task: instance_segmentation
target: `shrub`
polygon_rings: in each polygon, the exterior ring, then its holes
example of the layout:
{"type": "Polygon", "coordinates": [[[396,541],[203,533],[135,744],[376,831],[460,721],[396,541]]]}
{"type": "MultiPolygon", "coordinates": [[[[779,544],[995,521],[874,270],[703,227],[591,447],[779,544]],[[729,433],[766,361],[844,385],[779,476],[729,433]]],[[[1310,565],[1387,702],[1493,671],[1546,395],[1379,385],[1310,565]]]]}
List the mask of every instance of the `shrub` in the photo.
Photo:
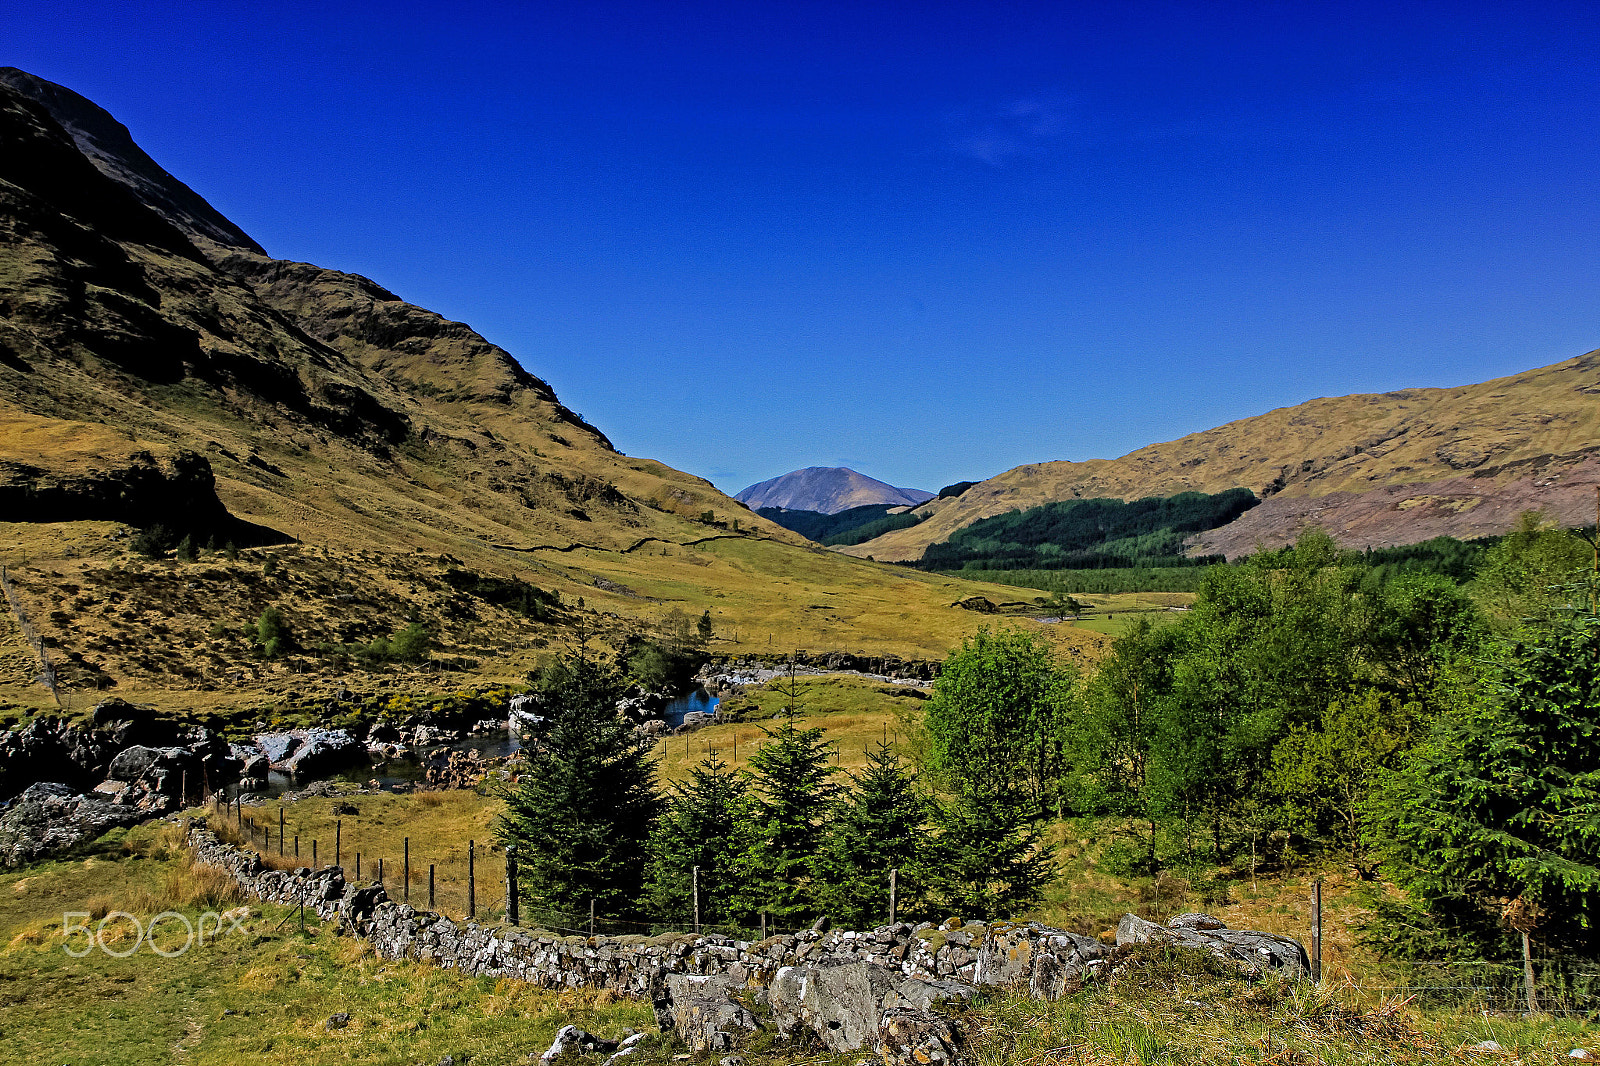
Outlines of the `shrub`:
{"type": "Polygon", "coordinates": [[[287,652],[290,648],[291,638],[280,611],[274,607],[270,607],[263,611],[256,624],[257,642],[265,658],[275,658],[287,652]]]}

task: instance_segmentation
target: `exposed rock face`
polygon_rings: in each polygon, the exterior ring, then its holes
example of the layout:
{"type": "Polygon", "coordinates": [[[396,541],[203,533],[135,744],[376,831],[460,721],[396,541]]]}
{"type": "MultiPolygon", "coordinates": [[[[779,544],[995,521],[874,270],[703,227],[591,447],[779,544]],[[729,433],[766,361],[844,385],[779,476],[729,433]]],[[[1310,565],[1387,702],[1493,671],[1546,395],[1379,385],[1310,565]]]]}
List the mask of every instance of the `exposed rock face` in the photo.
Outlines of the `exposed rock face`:
{"type": "Polygon", "coordinates": [[[1256,931],[1229,930],[1218,919],[1202,914],[1179,915],[1163,927],[1131,914],[1125,914],[1118,927],[1116,937],[1118,946],[1143,943],[1155,940],[1169,941],[1180,946],[1200,949],[1239,966],[1241,970],[1257,975],[1278,970],[1296,976],[1309,971],[1309,960],[1302,945],[1294,939],[1256,931]]]}
{"type": "Polygon", "coordinates": [[[345,730],[312,728],[281,733],[258,735],[253,739],[273,770],[301,777],[312,776],[345,766],[358,759],[364,754],[366,748],[345,730]]]}
{"type": "Polygon", "coordinates": [[[87,520],[118,521],[141,527],[179,522],[186,528],[225,529],[231,521],[217,495],[211,465],[201,454],[180,449],[157,454],[142,450],[119,456],[113,455],[100,462],[35,465],[15,459],[0,458],[0,513],[24,516],[33,521],[52,522],[87,520]]]}
{"type": "Polygon", "coordinates": [[[108,781],[124,784],[144,784],[155,791],[178,799],[191,773],[195,784],[199,784],[202,761],[195,753],[180,747],[155,748],[137,745],[123,750],[112,760],[108,772],[108,781]]]}
{"type": "MultiPolygon", "coordinates": [[[[212,789],[238,779],[241,767],[229,745],[205,728],[188,728],[157,718],[152,712],[114,698],[97,705],[89,728],[51,717],[37,717],[21,727],[0,732],[0,801],[40,781],[56,781],[78,791],[88,791],[112,773],[113,760],[132,747],[183,752],[157,759],[162,776],[144,782],[175,797],[189,771],[188,784],[193,794],[209,785],[212,789]]],[[[134,772],[132,777],[116,777],[125,784],[140,780],[141,775],[134,772]]],[[[130,760],[117,773],[132,773],[130,760]]]]}
{"type": "Polygon", "coordinates": [[[15,867],[65,853],[94,840],[112,829],[129,826],[165,812],[166,806],[158,795],[145,793],[134,803],[115,803],[95,794],[81,794],[61,783],[46,782],[30,785],[0,817],[0,866],[15,867]]]}

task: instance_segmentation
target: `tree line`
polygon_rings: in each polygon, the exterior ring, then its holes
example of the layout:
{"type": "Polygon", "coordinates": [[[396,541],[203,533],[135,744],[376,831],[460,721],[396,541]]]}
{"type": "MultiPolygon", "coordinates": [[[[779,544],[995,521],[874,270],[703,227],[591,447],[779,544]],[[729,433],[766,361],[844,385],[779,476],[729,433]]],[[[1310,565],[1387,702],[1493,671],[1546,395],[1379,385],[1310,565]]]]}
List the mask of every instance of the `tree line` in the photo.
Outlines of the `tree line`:
{"type": "Polygon", "coordinates": [[[1223,526],[1260,502],[1251,490],[1239,488],[1213,494],[1194,492],[1129,501],[1105,498],[1060,501],[979,520],[953,533],[947,541],[929,546],[916,566],[931,570],[993,569],[1089,569],[1126,566],[1207,565],[1219,559],[1193,560],[1182,557],[1183,541],[1190,534],[1223,526]]]}
{"type": "Polygon", "coordinates": [[[1035,903],[1049,876],[1050,850],[1041,847],[1028,810],[1009,790],[990,786],[940,791],[885,738],[868,749],[860,771],[840,771],[822,729],[798,725],[795,687],[790,679],[788,708],[739,770],[713,753],[677,783],[659,788],[649,740],[614,713],[630,677],[614,663],[584,655],[549,665],[534,677],[534,691],[549,721],[528,775],[501,793],[506,803],[495,832],[518,862],[522,895],[533,916],[581,916],[591,901],[603,918],[687,927],[694,917],[696,886],[702,924],[743,929],[800,927],[825,914],[838,924],[871,928],[888,920],[891,870],[896,874],[896,916],[913,921],[936,913],[991,916],[1016,912],[1035,903]]]}
{"type": "Polygon", "coordinates": [[[1468,583],[1436,572],[1376,573],[1392,559],[1366,561],[1313,531],[1288,548],[1206,571],[1191,610],[1164,624],[1136,621],[1090,674],[1075,669],[1038,630],[983,629],[950,655],[905,751],[880,743],[857,773],[836,771],[820,730],[799,727],[792,704],[744,769],[712,757],[665,790],[657,786],[648,744],[614,714],[625,671],[586,657],[555,664],[534,680],[552,722],[531,772],[507,791],[499,833],[524,870],[523,890],[534,910],[580,914],[592,898],[604,916],[686,924],[698,866],[701,921],[750,929],[764,916],[790,929],[822,914],[854,926],[880,924],[888,910],[888,871],[897,869],[903,917],[1019,915],[1039,899],[1055,868],[1043,831],[1053,818],[1087,818],[1113,872],[1152,876],[1169,867],[1237,881],[1304,862],[1344,862],[1371,885],[1367,934],[1386,951],[1417,957],[1496,957],[1515,952],[1520,933],[1578,954],[1600,954],[1600,586],[1594,544],[1529,515],[1515,531],[1484,550],[1468,583]]]}

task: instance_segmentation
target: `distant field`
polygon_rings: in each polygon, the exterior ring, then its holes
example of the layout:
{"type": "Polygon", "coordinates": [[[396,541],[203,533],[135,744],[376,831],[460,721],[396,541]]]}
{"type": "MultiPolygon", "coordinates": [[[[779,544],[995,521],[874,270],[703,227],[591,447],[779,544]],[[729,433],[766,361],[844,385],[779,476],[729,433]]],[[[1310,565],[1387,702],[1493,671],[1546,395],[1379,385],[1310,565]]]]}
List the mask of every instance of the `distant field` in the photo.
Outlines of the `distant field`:
{"type": "MultiPolygon", "coordinates": [[[[16,586],[66,685],[61,708],[77,716],[108,694],[154,705],[164,713],[272,717],[274,707],[319,704],[336,690],[439,692],[525,680],[529,669],[571,648],[579,625],[595,646],[613,646],[628,634],[659,632],[675,611],[694,617],[711,612],[711,653],[833,651],[939,660],[992,617],[955,606],[974,595],[997,601],[1019,598],[1007,587],[876,564],[812,547],[730,535],[692,545],[652,543],[627,553],[594,549],[507,554],[503,567],[471,572],[522,581],[562,597],[556,619],[540,622],[462,594],[442,580],[460,561],[441,555],[309,545],[202,554],[197,562],[146,559],[129,553],[125,528],[109,523],[0,524],[0,564],[11,566],[16,586]],[[319,645],[365,642],[400,629],[413,616],[430,629],[438,645],[434,661],[416,666],[340,660],[318,653],[319,645]],[[281,609],[299,647],[280,659],[261,659],[251,638],[254,621],[268,605],[281,609]]],[[[0,623],[0,721],[58,708],[49,692],[34,682],[28,652],[0,623]]],[[[1073,660],[1088,663],[1100,655],[1100,638],[1088,630],[1052,633],[1073,660]]]]}
{"type": "MultiPolygon", "coordinates": [[[[798,676],[795,683],[796,725],[800,728],[823,728],[825,740],[836,747],[835,765],[846,772],[864,766],[866,749],[886,739],[899,750],[909,743],[910,723],[919,719],[923,701],[907,690],[864,679],[833,676],[798,676]]],[[[718,710],[741,716],[740,720],[707,727],[683,736],[666,738],[657,745],[663,781],[678,781],[713,752],[731,766],[744,767],[764,740],[764,729],[775,728],[788,703],[786,678],[724,701],[718,710]]]]}

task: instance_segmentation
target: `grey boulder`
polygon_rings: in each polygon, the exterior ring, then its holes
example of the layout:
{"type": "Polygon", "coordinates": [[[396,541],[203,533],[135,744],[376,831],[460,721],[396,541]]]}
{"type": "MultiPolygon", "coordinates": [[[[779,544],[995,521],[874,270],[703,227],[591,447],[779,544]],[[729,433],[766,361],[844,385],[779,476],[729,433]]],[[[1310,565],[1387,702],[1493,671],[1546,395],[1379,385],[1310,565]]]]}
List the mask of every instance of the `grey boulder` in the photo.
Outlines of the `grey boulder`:
{"type": "MultiPolygon", "coordinates": [[[[1309,960],[1303,946],[1295,939],[1257,931],[1227,929],[1216,919],[1201,915],[1217,925],[1202,929],[1189,923],[1176,928],[1155,924],[1130,913],[1124,915],[1117,928],[1117,944],[1121,946],[1157,941],[1167,941],[1177,945],[1206,951],[1218,958],[1234,963],[1244,972],[1260,975],[1269,972],[1283,972],[1293,977],[1309,971],[1309,960]]],[[[1188,919],[1196,916],[1184,915],[1178,917],[1188,919]]]]}
{"type": "Polygon", "coordinates": [[[363,746],[345,730],[313,728],[280,733],[259,735],[254,738],[256,745],[272,769],[299,777],[311,776],[341,768],[358,758],[364,751],[363,746]]]}
{"type": "Polygon", "coordinates": [[[724,975],[703,976],[682,974],[668,974],[653,995],[657,1021],[663,1031],[674,1031],[695,1053],[731,1051],[740,1038],[757,1030],[758,1022],[750,1011],[732,998],[734,983],[724,975]]]}
{"type": "Polygon", "coordinates": [[[24,791],[0,817],[0,867],[13,867],[63,854],[94,840],[112,829],[129,826],[164,812],[148,802],[140,805],[113,804],[97,794],[82,795],[60,782],[35,783],[24,791]]]}
{"type": "Polygon", "coordinates": [[[777,971],[768,990],[768,1000],[779,1035],[792,1041],[806,1029],[815,1034],[829,1052],[838,1053],[859,1050],[876,1040],[880,1002],[901,983],[894,971],[862,961],[783,967],[777,971]]]}

